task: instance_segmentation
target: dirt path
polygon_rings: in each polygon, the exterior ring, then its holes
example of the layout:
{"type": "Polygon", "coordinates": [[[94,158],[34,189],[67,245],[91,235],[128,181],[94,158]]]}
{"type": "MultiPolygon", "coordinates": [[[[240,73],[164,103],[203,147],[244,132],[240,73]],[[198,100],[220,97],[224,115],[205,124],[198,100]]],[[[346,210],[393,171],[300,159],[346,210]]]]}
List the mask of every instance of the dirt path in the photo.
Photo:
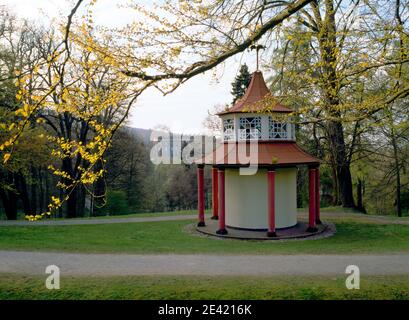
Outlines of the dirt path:
{"type": "MultiPolygon", "coordinates": [[[[118,218],[96,218],[80,219],[42,220],[33,222],[21,220],[15,221],[6,221],[4,220],[0,221],[0,226],[48,226],[71,225],[82,225],[105,224],[128,223],[146,222],[169,221],[196,219],[198,215],[192,214],[187,214],[183,215],[176,215],[162,216],[118,218]]],[[[357,221],[365,223],[372,223],[409,225],[409,218],[398,218],[390,216],[381,216],[339,212],[322,212],[321,216],[323,220],[328,219],[330,222],[332,219],[347,218],[352,218],[357,221]]],[[[297,215],[306,219],[309,215],[305,212],[301,212],[297,215]]],[[[210,219],[210,215],[206,215],[206,219],[210,219]]]]}
{"type": "Polygon", "coordinates": [[[409,275],[409,255],[293,255],[289,256],[283,255],[224,255],[140,255],[118,254],[84,254],[12,251],[0,251],[0,272],[45,275],[45,268],[49,265],[57,265],[60,269],[62,275],[101,276],[130,275],[204,275],[208,276],[223,275],[252,275],[256,276],[289,275],[345,275],[345,270],[348,265],[357,265],[360,269],[361,276],[368,275],[409,275]]]}
{"type": "Polygon", "coordinates": [[[71,225],[82,225],[105,224],[130,223],[143,222],[169,221],[196,219],[198,215],[175,215],[173,216],[142,217],[118,218],[103,218],[75,219],[48,220],[33,221],[33,222],[23,220],[11,221],[0,221],[0,226],[48,226],[71,225]]]}
{"type": "MultiPolygon", "coordinates": [[[[359,266],[362,275],[395,275],[409,274],[409,255],[290,255],[224,255],[176,255],[172,254],[158,255],[100,254],[86,254],[43,252],[0,251],[0,272],[15,273],[25,273],[43,275],[47,266],[53,264],[59,266],[62,274],[71,275],[98,275],[103,276],[126,275],[253,275],[261,276],[276,275],[344,275],[346,266],[353,264],[359,266]]],[[[197,215],[177,215],[173,216],[141,217],[102,219],[47,220],[35,222],[19,221],[0,221],[0,226],[55,225],[74,225],[124,223],[166,221],[195,219],[197,215]]],[[[396,219],[389,217],[370,216],[350,213],[322,213],[323,219],[342,218],[352,217],[363,222],[409,224],[409,219],[396,219]]],[[[299,213],[302,218],[305,214],[299,213]]]]}

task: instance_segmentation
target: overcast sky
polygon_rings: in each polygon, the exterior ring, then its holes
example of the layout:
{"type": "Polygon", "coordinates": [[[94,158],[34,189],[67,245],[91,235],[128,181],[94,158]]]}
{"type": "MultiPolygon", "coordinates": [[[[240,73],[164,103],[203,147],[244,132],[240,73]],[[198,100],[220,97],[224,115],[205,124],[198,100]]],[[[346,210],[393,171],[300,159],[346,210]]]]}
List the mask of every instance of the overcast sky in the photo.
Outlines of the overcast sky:
{"type": "MultiPolygon", "coordinates": [[[[212,71],[191,79],[173,93],[165,97],[153,88],[145,91],[132,109],[129,125],[140,128],[153,128],[159,125],[165,125],[175,132],[186,133],[199,133],[204,131],[202,123],[208,113],[217,104],[231,103],[232,98],[230,94],[231,84],[241,64],[245,62],[249,65],[250,71],[254,71],[254,53],[245,52],[232,58],[218,69],[216,81],[212,76],[212,71]]],[[[38,23],[47,23],[49,18],[61,16],[67,16],[72,7],[73,1],[61,0],[0,0],[0,4],[5,4],[18,16],[31,19],[38,23]]],[[[120,9],[115,5],[121,1],[105,0],[98,0],[94,12],[96,23],[112,26],[119,26],[132,19],[131,13],[125,9],[120,9]]]]}

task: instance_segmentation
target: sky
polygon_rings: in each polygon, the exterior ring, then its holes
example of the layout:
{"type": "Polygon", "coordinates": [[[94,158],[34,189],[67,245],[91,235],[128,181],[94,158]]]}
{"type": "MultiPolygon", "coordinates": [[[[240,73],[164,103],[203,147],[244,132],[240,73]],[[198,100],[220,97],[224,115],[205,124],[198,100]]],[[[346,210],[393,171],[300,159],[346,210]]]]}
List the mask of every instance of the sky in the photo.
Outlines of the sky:
{"type": "MultiPolygon", "coordinates": [[[[255,70],[254,52],[245,52],[230,59],[217,69],[215,79],[212,71],[197,76],[187,81],[172,94],[165,96],[155,89],[151,88],[144,92],[132,108],[128,125],[133,127],[151,129],[163,126],[170,128],[173,132],[193,134],[206,132],[202,124],[206,117],[213,109],[215,105],[230,103],[232,99],[231,92],[231,83],[237,74],[242,63],[247,63],[251,72],[255,70]]],[[[32,20],[36,23],[48,23],[53,18],[61,16],[66,17],[73,6],[73,1],[67,0],[0,0],[0,5],[6,5],[15,15],[32,20]]],[[[119,26],[133,18],[127,9],[116,8],[117,1],[107,0],[98,0],[94,12],[95,23],[111,26],[119,26]]]]}

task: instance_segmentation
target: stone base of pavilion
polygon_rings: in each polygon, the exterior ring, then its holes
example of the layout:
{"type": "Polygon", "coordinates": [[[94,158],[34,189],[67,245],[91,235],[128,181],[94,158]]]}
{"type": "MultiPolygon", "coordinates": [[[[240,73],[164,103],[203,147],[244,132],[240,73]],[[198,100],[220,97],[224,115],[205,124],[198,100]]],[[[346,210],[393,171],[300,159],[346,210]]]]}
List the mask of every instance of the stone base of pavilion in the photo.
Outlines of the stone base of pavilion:
{"type": "Polygon", "coordinates": [[[220,235],[215,232],[219,229],[218,221],[212,220],[207,220],[205,226],[201,227],[196,227],[196,230],[204,234],[224,238],[229,238],[247,240],[281,240],[292,239],[315,238],[319,236],[325,237],[330,236],[336,232],[331,224],[322,223],[316,226],[317,230],[313,232],[307,231],[308,227],[308,221],[300,221],[293,227],[282,229],[276,229],[276,237],[267,237],[267,230],[252,230],[235,228],[226,226],[228,233],[225,235],[220,235]]]}

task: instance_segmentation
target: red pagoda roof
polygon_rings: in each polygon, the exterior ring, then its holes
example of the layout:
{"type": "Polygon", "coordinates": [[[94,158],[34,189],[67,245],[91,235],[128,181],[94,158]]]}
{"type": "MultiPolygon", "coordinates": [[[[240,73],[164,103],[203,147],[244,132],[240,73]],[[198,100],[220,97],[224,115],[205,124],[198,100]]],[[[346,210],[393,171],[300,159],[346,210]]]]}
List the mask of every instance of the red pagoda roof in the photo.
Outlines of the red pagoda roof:
{"type": "Polygon", "coordinates": [[[251,112],[269,111],[273,112],[290,113],[293,111],[291,109],[281,104],[277,103],[272,106],[267,107],[261,103],[256,103],[265,100],[263,99],[273,98],[266,84],[263,76],[260,71],[257,71],[252,74],[252,77],[250,83],[243,97],[236,102],[232,107],[218,114],[219,115],[234,113],[251,112]]]}
{"type": "MultiPolygon", "coordinates": [[[[304,151],[294,142],[284,142],[258,141],[258,147],[257,158],[259,166],[288,166],[305,164],[308,165],[320,165],[320,159],[310,155],[304,151]]],[[[255,159],[254,159],[248,160],[250,153],[251,148],[250,143],[243,141],[244,142],[222,143],[213,152],[208,154],[195,163],[201,164],[227,166],[247,166],[250,164],[255,164],[255,159]],[[242,162],[245,158],[249,161],[246,163],[242,163],[242,162]]]]}

